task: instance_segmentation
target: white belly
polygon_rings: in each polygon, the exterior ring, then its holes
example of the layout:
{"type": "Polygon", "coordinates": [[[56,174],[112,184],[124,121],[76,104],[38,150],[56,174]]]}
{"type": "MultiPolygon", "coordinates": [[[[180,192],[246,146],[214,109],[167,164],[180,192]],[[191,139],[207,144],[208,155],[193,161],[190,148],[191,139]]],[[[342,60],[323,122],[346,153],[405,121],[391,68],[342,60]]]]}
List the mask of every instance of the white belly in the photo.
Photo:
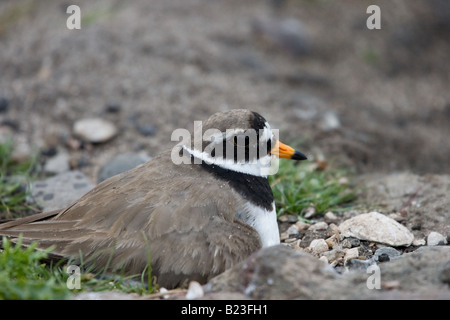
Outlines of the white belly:
{"type": "Polygon", "coordinates": [[[259,233],[262,242],[262,246],[266,247],[278,244],[280,243],[280,238],[276,214],[275,205],[273,202],[271,211],[266,210],[260,207],[254,205],[250,203],[247,203],[244,212],[237,213],[236,217],[250,225],[259,233]]]}

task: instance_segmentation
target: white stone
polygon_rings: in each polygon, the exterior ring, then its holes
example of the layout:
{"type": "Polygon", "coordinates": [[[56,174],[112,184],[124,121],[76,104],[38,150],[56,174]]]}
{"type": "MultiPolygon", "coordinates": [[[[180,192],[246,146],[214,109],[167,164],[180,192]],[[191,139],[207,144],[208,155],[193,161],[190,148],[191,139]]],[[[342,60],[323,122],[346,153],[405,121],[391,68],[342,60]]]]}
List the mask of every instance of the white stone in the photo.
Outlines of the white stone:
{"type": "Polygon", "coordinates": [[[422,239],[414,239],[413,243],[411,243],[415,246],[422,246],[426,245],[426,241],[423,237],[422,239]]]}
{"type": "Polygon", "coordinates": [[[408,246],[413,242],[414,238],[413,234],[404,226],[392,219],[378,212],[372,212],[368,213],[365,213],[346,220],[340,224],[339,229],[340,233],[345,237],[352,237],[364,240],[382,243],[392,246],[408,246]]]}
{"type": "Polygon", "coordinates": [[[312,231],[325,230],[327,229],[328,225],[326,222],[318,222],[310,226],[308,230],[312,231]]]}
{"type": "Polygon", "coordinates": [[[357,258],[359,256],[359,252],[358,247],[354,247],[356,248],[347,249],[345,253],[344,260],[346,261],[357,258]]]}
{"type": "Polygon", "coordinates": [[[84,140],[88,141],[92,143],[100,143],[105,142],[109,140],[114,137],[117,133],[117,129],[115,125],[108,121],[98,118],[85,118],[87,119],[82,119],[75,122],[73,129],[75,135],[84,140]]]}
{"type": "Polygon", "coordinates": [[[195,281],[191,281],[189,284],[188,290],[185,297],[189,300],[195,299],[199,299],[203,297],[204,296],[204,292],[203,288],[199,283],[195,281]]]}
{"type": "Polygon", "coordinates": [[[302,221],[297,221],[295,224],[299,231],[306,230],[310,227],[310,224],[308,224],[302,221]]]}
{"type": "Polygon", "coordinates": [[[294,224],[290,226],[286,231],[290,237],[290,235],[297,235],[299,234],[299,230],[297,226],[294,224]]]}
{"type": "Polygon", "coordinates": [[[437,232],[430,232],[430,233],[427,238],[427,245],[433,246],[434,245],[443,245],[447,244],[446,238],[441,234],[437,232]]]}
{"type": "Polygon", "coordinates": [[[324,214],[324,219],[329,222],[334,222],[338,220],[338,217],[331,211],[329,211],[324,214]]]}
{"type": "Polygon", "coordinates": [[[312,253],[318,254],[328,251],[328,246],[324,239],[316,239],[312,240],[309,246],[309,250],[310,249],[312,253]]]}

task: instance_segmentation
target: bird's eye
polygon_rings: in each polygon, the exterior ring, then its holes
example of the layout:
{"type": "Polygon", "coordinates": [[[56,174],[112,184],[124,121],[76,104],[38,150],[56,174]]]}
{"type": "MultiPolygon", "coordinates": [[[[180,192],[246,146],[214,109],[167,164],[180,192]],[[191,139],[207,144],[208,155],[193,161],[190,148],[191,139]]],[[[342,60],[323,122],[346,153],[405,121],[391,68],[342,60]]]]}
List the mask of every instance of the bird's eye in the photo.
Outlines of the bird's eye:
{"type": "Polygon", "coordinates": [[[245,135],[237,135],[239,136],[234,136],[233,139],[234,145],[236,146],[248,148],[249,146],[249,140],[250,142],[249,136],[245,135]]]}

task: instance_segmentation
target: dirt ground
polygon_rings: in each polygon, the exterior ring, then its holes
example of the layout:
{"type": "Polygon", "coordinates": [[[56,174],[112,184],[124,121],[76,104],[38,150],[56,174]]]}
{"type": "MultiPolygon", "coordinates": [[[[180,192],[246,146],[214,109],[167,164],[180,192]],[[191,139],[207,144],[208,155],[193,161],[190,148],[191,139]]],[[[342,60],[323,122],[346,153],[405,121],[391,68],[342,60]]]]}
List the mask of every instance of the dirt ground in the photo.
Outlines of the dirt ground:
{"type": "Polygon", "coordinates": [[[310,156],[322,154],[329,159],[335,158],[361,173],[376,172],[410,171],[416,173],[450,173],[450,102],[448,53],[450,48],[450,4],[446,1],[243,1],[208,0],[148,1],[71,1],[81,8],[81,30],[69,30],[66,26],[68,4],[57,1],[0,1],[0,97],[8,101],[8,110],[0,113],[0,134],[13,133],[18,144],[47,150],[52,147],[70,152],[73,166],[78,166],[93,178],[98,165],[119,152],[142,150],[151,156],[172,145],[170,134],[176,128],[192,128],[194,120],[203,120],[216,111],[244,107],[260,112],[279,130],[282,140],[297,146],[310,156]],[[97,116],[113,121],[121,133],[109,143],[76,149],[68,146],[74,122],[82,118],[97,116]],[[381,30],[369,30],[366,26],[368,4],[379,4],[381,11],[381,30]],[[137,129],[141,126],[150,126],[155,132],[149,136],[137,129]]]}

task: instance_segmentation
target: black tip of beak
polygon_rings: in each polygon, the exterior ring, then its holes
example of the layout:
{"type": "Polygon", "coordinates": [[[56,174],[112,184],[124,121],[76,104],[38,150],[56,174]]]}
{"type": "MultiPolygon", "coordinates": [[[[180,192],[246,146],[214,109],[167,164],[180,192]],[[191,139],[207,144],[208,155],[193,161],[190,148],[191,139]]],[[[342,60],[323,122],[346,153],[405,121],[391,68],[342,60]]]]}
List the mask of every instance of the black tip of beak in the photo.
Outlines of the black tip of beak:
{"type": "Polygon", "coordinates": [[[295,152],[291,157],[292,160],[307,160],[307,157],[302,153],[298,151],[295,151],[295,152]]]}

